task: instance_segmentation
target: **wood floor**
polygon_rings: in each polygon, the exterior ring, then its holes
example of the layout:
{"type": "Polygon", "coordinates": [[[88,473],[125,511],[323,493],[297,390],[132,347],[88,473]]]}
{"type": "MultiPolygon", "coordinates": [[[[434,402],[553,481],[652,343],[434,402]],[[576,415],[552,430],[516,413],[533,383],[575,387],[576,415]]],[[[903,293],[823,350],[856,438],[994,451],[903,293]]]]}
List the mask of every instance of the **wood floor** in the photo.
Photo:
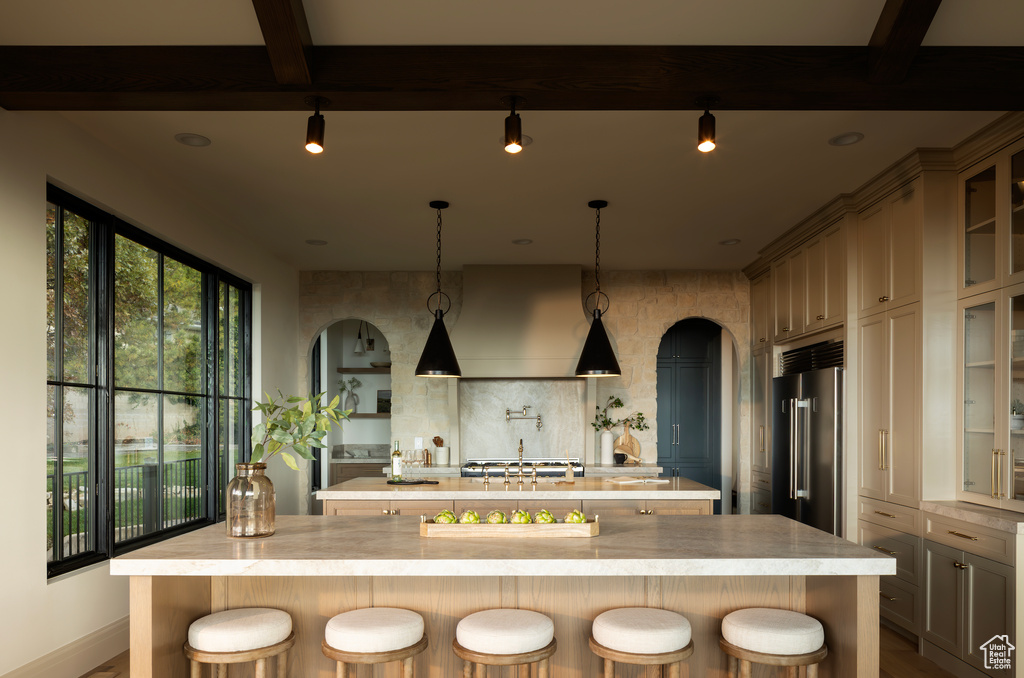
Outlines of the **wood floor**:
{"type": "MultiPolygon", "coordinates": [[[[915,644],[882,625],[880,635],[880,665],[879,678],[955,678],[952,674],[948,673],[932,662],[917,654],[915,644]]],[[[85,674],[82,678],[130,678],[129,667],[129,653],[126,651],[85,674]]]]}

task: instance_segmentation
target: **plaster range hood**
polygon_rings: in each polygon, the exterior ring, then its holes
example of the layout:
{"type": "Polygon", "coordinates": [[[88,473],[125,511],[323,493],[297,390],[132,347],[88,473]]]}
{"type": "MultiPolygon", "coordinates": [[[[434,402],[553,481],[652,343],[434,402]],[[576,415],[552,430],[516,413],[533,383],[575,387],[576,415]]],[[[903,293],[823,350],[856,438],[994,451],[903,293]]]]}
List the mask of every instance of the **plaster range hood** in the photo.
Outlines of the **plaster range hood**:
{"type": "Polygon", "coordinates": [[[502,266],[466,265],[463,270],[463,304],[458,318],[451,330],[451,338],[464,378],[554,378],[575,377],[575,368],[589,329],[588,319],[583,310],[581,293],[582,269],[576,265],[502,266]]]}

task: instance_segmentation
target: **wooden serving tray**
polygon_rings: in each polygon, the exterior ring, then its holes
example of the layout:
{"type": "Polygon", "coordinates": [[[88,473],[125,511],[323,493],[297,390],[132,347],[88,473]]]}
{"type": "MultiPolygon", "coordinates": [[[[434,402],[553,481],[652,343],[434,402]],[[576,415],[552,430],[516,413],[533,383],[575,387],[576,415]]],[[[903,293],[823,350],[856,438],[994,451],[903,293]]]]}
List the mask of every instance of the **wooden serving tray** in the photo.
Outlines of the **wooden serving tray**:
{"type": "Polygon", "coordinates": [[[420,525],[420,537],[460,538],[550,538],[593,537],[599,535],[599,526],[597,520],[589,520],[585,523],[564,523],[490,524],[486,523],[472,524],[437,524],[423,516],[420,525]]]}

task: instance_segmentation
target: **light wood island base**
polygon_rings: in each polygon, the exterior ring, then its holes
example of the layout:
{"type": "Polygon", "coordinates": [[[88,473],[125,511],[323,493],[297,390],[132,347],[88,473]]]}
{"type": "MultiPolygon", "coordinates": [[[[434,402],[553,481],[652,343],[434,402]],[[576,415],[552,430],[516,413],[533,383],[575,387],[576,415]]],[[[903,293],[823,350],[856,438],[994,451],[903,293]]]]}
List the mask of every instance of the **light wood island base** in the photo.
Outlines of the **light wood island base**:
{"type": "MultiPolygon", "coordinates": [[[[370,606],[403,607],[423,615],[430,646],[415,661],[416,678],[448,678],[461,675],[463,665],[451,648],[458,620],[471,613],[495,607],[515,607],[542,612],[553,619],[558,647],[551,659],[551,678],[590,678],[602,673],[602,661],[587,647],[594,617],[616,607],[656,607],[681,613],[691,622],[694,653],[682,666],[682,676],[726,678],[728,662],[718,645],[722,617],[739,608],[766,606],[806,612],[823,622],[829,654],[820,667],[820,678],[878,678],[879,575],[895,571],[894,559],[778,516],[652,517],[641,522],[629,517],[601,520],[601,535],[588,539],[497,540],[493,539],[429,539],[418,537],[418,520],[386,518],[280,517],[276,535],[264,540],[228,540],[220,524],[136,551],[111,561],[112,574],[131,576],[131,678],[188,678],[188,665],[181,651],[190,622],[206,614],[236,607],[273,607],[290,613],[297,642],[289,654],[289,676],[332,678],[336,665],[320,652],[326,622],[340,612],[370,606]]],[[[357,668],[355,678],[400,678],[397,664],[357,668]]],[[[653,667],[617,665],[616,678],[653,677],[653,667]]],[[[514,678],[513,669],[490,667],[488,678],[514,678]]],[[[252,676],[251,666],[231,666],[229,677],[252,676]]],[[[753,678],[769,675],[764,667],[755,667],[753,678]]]]}

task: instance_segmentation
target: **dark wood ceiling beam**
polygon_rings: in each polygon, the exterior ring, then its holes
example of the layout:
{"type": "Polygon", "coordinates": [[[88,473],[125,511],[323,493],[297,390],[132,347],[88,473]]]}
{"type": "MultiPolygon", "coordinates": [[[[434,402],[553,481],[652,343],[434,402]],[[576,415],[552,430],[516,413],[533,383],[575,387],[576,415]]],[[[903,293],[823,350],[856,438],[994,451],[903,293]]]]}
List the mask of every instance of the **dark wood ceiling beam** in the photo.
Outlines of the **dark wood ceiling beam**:
{"type": "Polygon", "coordinates": [[[914,59],[932,22],[941,0],[887,0],[869,42],[868,58],[869,66],[869,78],[870,82],[894,84],[900,83],[907,77],[914,59]]]}
{"type": "Polygon", "coordinates": [[[309,85],[313,82],[312,59],[313,44],[302,0],[252,0],[277,82],[284,85],[309,85]]]}
{"type": "Polygon", "coordinates": [[[266,50],[259,47],[4,47],[0,47],[0,107],[12,110],[305,110],[304,98],[313,94],[331,98],[330,110],[504,110],[499,98],[511,94],[525,96],[526,110],[696,110],[695,99],[712,93],[721,99],[715,110],[1024,110],[1024,88],[1011,86],[1024,70],[1024,47],[921,47],[909,75],[899,84],[876,84],[867,80],[867,51],[862,47],[787,47],[569,46],[313,47],[317,76],[311,85],[278,85],[266,50]]]}

